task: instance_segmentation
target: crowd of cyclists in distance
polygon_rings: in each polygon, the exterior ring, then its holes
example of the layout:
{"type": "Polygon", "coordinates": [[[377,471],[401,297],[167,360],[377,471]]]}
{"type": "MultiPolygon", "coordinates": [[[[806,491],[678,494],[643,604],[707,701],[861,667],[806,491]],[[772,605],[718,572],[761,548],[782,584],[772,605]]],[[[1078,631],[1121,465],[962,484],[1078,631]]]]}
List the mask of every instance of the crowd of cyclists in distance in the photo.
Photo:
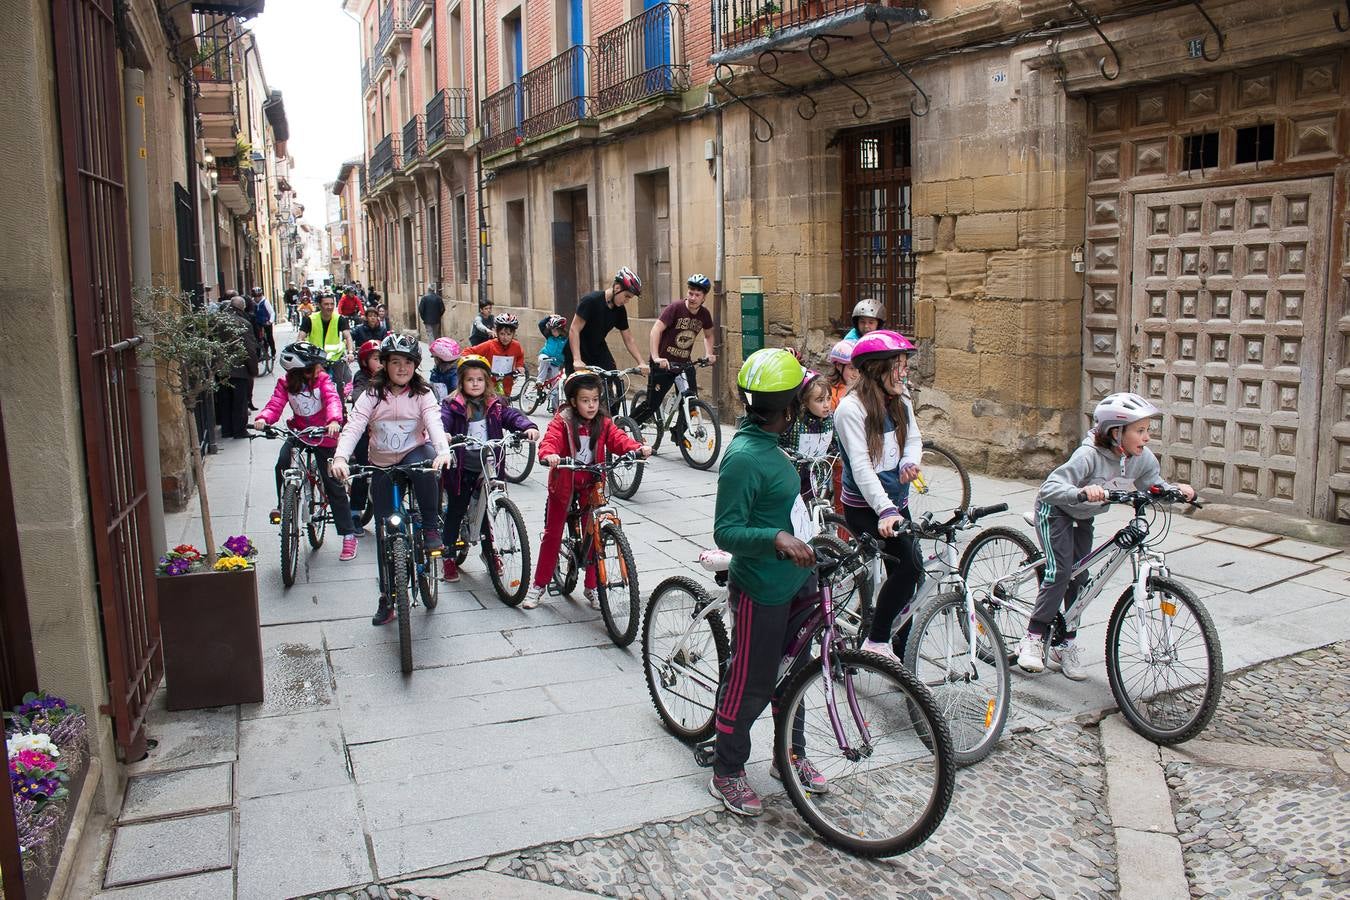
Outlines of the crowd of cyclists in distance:
{"type": "MultiPolygon", "coordinates": [[[[284,307],[299,336],[278,355],[282,371],[269,400],[252,421],[256,429],[274,425],[289,411],[290,436],[277,458],[277,490],[300,440],[309,444],[323,465],[323,483],[342,544],[340,560],[355,559],[366,503],[381,522],[394,511],[392,480],[379,474],[347,484],[354,468],[430,463],[410,475],[419,509],[443,511],[443,519],[423,522],[425,547],[440,558],[443,581],[459,581],[459,563],[441,548],[456,543],[465,513],[484,484],[483,458],[462,445],[515,433],[538,443],[538,458],[549,468],[548,493],[534,570],[521,608],[536,608],[555,570],[566,517],[574,497],[590,503],[597,474],[562,463],[597,464],[624,453],[650,457],[653,447],[613,423],[606,380],[617,366],[605,340],[615,329],[640,372],[648,376],[646,399],[632,411],[638,422],[655,415],[679,375],[695,390],[695,346],[714,362],[714,321],[707,304],[712,282],[700,273],[688,278],[684,295],[664,308],[641,349],[630,331],[626,305],[643,290],[639,276],[625,266],[604,289],[580,297],[574,316],[545,315],[537,323],[544,340],[536,380],[548,393],[550,420],[544,429],[505,400],[526,369],[517,316],[482,301],[467,340],[460,343],[439,331],[445,307],[433,286],[417,305],[431,357],[427,372],[418,335],[390,330],[378,293],[349,286],[338,297],[289,286],[284,307]]],[[[884,552],[885,575],[860,649],[899,663],[911,619],[904,614],[924,576],[923,557],[909,523],[908,494],[921,473],[922,438],[910,394],[910,371],[917,348],[906,336],[883,327],[887,313],[877,300],[863,298],[852,310],[852,329],[830,348],[821,371],[808,371],[795,349],[761,349],[747,356],[735,376],[742,416],[721,460],[713,528],[715,546],[729,555],[730,661],[717,696],[715,750],[710,790],[731,812],[756,816],[763,806],[745,775],[751,725],[770,702],[796,612],[819,594],[812,571],[817,562],[800,511],[814,487],[793,459],[838,455],[833,503],[854,535],[872,535],[884,552]]],[[[1035,520],[1047,557],[1033,613],[1015,652],[1016,665],[1032,673],[1050,665],[1072,680],[1086,677],[1074,633],[1049,628],[1072,595],[1071,569],[1091,548],[1094,516],[1106,509],[1107,491],[1159,488],[1193,499],[1190,486],[1165,484],[1149,444],[1149,423],[1160,411],[1136,393],[1116,393],[1096,405],[1094,426],[1068,460],[1048,475],[1038,494],[1035,520]]],[[[226,300],[239,315],[251,317],[268,355],[273,354],[272,313],[261,297],[226,300]]],[[[828,781],[804,753],[792,757],[793,777],[815,794],[829,792],[828,781]]],[[[373,626],[385,625],[397,617],[382,571],[373,626]]],[[[244,434],[239,399],[233,399],[225,434],[244,434]]],[[[595,606],[595,570],[587,568],[584,597],[595,606]]],[[[485,543],[484,565],[502,565],[485,543]]]]}

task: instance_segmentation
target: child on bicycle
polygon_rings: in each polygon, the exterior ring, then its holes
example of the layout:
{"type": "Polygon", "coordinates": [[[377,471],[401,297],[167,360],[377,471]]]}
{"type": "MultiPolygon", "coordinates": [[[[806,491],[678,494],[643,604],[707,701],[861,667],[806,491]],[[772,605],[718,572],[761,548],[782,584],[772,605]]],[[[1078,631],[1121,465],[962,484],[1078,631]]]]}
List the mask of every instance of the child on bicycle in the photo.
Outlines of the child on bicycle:
{"type": "MultiPolygon", "coordinates": [[[[371,380],[383,368],[379,355],[379,341],[372,339],[362,343],[358,350],[358,370],[353,378],[349,400],[353,405],[370,387],[371,380]]],[[[364,536],[365,531],[361,521],[369,500],[369,479],[359,479],[349,485],[350,502],[356,537],[364,536]]],[[[368,434],[361,437],[353,452],[352,461],[359,465],[369,465],[368,445],[369,439],[368,434]]]]}
{"type": "MultiPolygon", "coordinates": [[[[779,436],[778,445],[800,456],[816,459],[826,456],[836,448],[830,390],[825,378],[815,371],[807,371],[799,389],[798,402],[799,414],[779,436]]],[[[802,464],[797,467],[801,478],[801,494],[804,500],[814,499],[814,489],[810,482],[810,464],[802,464]]]]}
{"type": "MultiPolygon", "coordinates": [[[[666,395],[681,374],[685,376],[688,392],[697,393],[696,369],[689,367],[696,339],[701,335],[704,355],[712,363],[716,359],[712,343],[714,321],[705,303],[712,286],[711,280],[703,273],[689,276],[685,297],[668,305],[655,322],[649,335],[650,367],[646,399],[632,411],[633,420],[643,425],[652,416],[658,415],[666,395]]],[[[677,445],[682,443],[685,424],[682,413],[673,425],[672,435],[677,445]]]]}
{"type": "Polygon", "coordinates": [[[428,377],[438,401],[443,403],[456,389],[458,377],[458,365],[461,355],[461,348],[457,341],[447,337],[441,337],[432,341],[429,347],[433,360],[433,367],[428,377]]]}
{"type": "MultiPolygon", "coordinates": [[[[540,386],[544,385],[562,371],[566,344],[567,318],[557,314],[553,314],[540,319],[539,328],[545,340],[538,359],[538,370],[537,379],[540,386]]],[[[556,412],[554,394],[550,391],[548,412],[556,412]]]]}
{"type": "Polygon", "coordinates": [[[500,391],[505,396],[510,397],[514,381],[513,372],[524,371],[524,354],[523,347],[515,338],[519,325],[518,317],[514,313],[505,312],[494,316],[495,335],[493,339],[469,347],[464,353],[482,357],[490,361],[491,374],[497,379],[500,391]]]}
{"type": "MultiPolygon", "coordinates": [[[[1071,568],[1092,551],[1093,517],[1104,510],[1108,490],[1147,490],[1156,485],[1179,491],[1188,501],[1196,495],[1190,484],[1171,485],[1161,477],[1159,461],[1149,448],[1149,421],[1162,413],[1150,401],[1134,393],[1114,393],[1103,398],[1094,409],[1094,426],[1068,460],[1046,478],[1038,493],[1036,509],[1037,532],[1047,559],[1027,633],[1018,644],[1017,663],[1026,672],[1041,672],[1046,662],[1046,636],[1062,607],[1067,611],[1088,575],[1087,571],[1070,583],[1071,568]]],[[[1084,680],[1087,674],[1073,633],[1058,627],[1048,654],[1049,662],[1072,680],[1084,680]]]]}
{"type": "MultiPolygon", "coordinates": [[[[554,573],[573,494],[580,496],[583,516],[589,514],[588,498],[596,477],[588,472],[558,471],[556,467],[564,456],[578,463],[602,464],[608,454],[621,454],[637,450],[645,457],[651,457],[651,447],[637,442],[612,422],[601,401],[602,383],[601,377],[589,369],[579,368],[566,378],[563,388],[565,403],[552,420],[538,449],[539,457],[550,469],[544,524],[533,582],[521,604],[522,608],[531,609],[538,606],[545,587],[554,573]]],[[[584,597],[593,608],[599,605],[595,591],[596,573],[592,565],[585,572],[584,597]]]]}
{"type": "MultiPolygon", "coordinates": [[[[480,440],[498,440],[506,430],[523,434],[531,440],[538,440],[539,434],[533,422],[520,411],[507,405],[497,396],[489,362],[480,356],[468,355],[459,360],[459,389],[441,402],[440,415],[447,436],[468,435],[480,440]]],[[[461,525],[476,493],[483,488],[482,456],[479,448],[455,447],[455,464],[442,475],[442,482],[448,499],[443,525],[444,538],[452,549],[458,541],[461,525]]],[[[481,531],[483,559],[486,565],[494,566],[499,574],[503,571],[500,559],[490,556],[491,548],[486,513],[481,531]]],[[[443,558],[444,581],[451,582],[459,581],[459,570],[452,553],[443,558]]],[[[501,459],[496,465],[500,476],[501,459]]]]}
{"type": "MultiPolygon", "coordinates": [[[[318,441],[305,441],[317,459],[335,528],[343,540],[339,560],[348,561],[356,557],[357,541],[347,493],[343,485],[329,473],[329,463],[333,456],[344,415],[343,404],[332,381],[323,370],[325,355],[321,348],[306,342],[296,342],[285,347],[279,358],[285,374],[279,378],[270,399],[254,420],[254,427],[260,430],[277,422],[288,404],[293,414],[287,424],[292,431],[316,427],[326,428],[327,435],[318,441]]],[[[275,477],[278,506],[270,512],[270,522],[281,522],[280,502],[283,474],[291,467],[301,439],[293,434],[283,442],[275,467],[275,477]]]]}
{"type": "Polygon", "coordinates": [[[858,371],[852,363],[852,353],[857,340],[843,339],[836,343],[829,352],[828,357],[833,370],[830,376],[830,396],[832,409],[837,409],[839,404],[847,390],[855,384],[858,378],[858,371]]]}
{"type": "MultiPolygon", "coordinates": [[[[370,464],[382,467],[430,461],[435,469],[443,469],[450,464],[449,450],[437,404],[426,380],[416,370],[421,361],[421,350],[416,338],[401,334],[390,334],[381,341],[379,356],[384,368],[372,378],[370,387],[355,404],[340,436],[331,467],[334,478],[345,482],[349,478],[348,462],[361,436],[368,434],[370,464]]],[[[439,488],[434,472],[414,471],[411,476],[418,506],[422,512],[424,541],[428,551],[437,552],[443,548],[439,526],[439,488]]],[[[383,522],[393,511],[393,481],[389,473],[377,472],[372,475],[370,489],[375,515],[383,522]]],[[[379,600],[372,624],[378,626],[393,621],[395,613],[381,567],[379,600]]]]}
{"type": "MultiPolygon", "coordinates": [[[[810,546],[794,536],[790,511],[799,500],[799,478],[784,453],[776,452],[780,437],[795,419],[798,395],[804,372],[799,362],[784,349],[761,349],[748,356],[741,368],[736,383],[747,412],[721,461],[714,519],[714,543],[731,554],[728,595],[733,621],[733,651],[719,689],[715,719],[717,733],[710,793],[734,813],[750,816],[762,813],[762,804],[743,770],[751,751],[750,729],[773,696],[783,654],[795,632],[791,622],[815,603],[817,591],[811,568],[816,560],[810,546]]],[[[801,784],[818,793],[828,792],[828,782],[805,756],[804,735],[796,734],[799,724],[794,725],[793,767],[801,784]]],[[[776,767],[770,773],[781,779],[776,767]]]]}

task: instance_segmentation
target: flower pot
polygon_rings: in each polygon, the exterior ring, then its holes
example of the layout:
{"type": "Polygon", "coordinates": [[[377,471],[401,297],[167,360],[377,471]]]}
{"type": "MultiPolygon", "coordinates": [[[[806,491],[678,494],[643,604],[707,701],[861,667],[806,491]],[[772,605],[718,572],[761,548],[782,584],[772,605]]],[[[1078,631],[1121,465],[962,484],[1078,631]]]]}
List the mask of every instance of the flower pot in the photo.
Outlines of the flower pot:
{"type": "Polygon", "coordinates": [[[261,702],[264,695],[261,639],[255,568],[236,572],[205,572],[156,578],[168,709],[179,710],[261,702]]]}
{"type": "Polygon", "coordinates": [[[193,69],[194,79],[199,82],[216,79],[213,67],[207,64],[196,64],[193,69]]]}

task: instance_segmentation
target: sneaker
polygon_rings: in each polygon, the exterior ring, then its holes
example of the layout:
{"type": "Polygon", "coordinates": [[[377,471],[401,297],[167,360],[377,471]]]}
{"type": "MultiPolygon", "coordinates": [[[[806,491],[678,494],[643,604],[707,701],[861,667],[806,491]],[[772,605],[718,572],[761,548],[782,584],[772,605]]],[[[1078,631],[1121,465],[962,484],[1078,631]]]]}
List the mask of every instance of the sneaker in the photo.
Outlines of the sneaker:
{"type": "MultiPolygon", "coordinates": [[[[829,784],[824,775],[806,758],[792,754],[792,767],[796,771],[799,782],[808,790],[817,793],[829,793],[829,784]]],[[[775,760],[770,769],[770,775],[781,782],[782,778],[775,760]]]]}
{"type": "Polygon", "coordinates": [[[763,808],[760,798],[749,784],[743,771],[737,775],[728,777],[712,776],[709,785],[709,791],[712,796],[722,801],[727,810],[740,815],[749,816],[761,815],[763,808]]]}
{"type": "Polygon", "coordinates": [[[460,580],[460,577],[457,564],[454,559],[448,557],[443,559],[443,580],[447,582],[456,582],[460,580]]]}
{"type": "Polygon", "coordinates": [[[427,552],[433,555],[438,555],[443,551],[444,547],[440,531],[436,529],[428,528],[424,530],[424,544],[427,552]]]}
{"type": "Polygon", "coordinates": [[[381,626],[387,624],[396,618],[396,612],[393,607],[386,599],[382,597],[379,604],[377,611],[372,618],[372,626],[381,626]]]}
{"type": "Polygon", "coordinates": [[[898,664],[903,665],[889,642],[875,642],[867,639],[862,642],[861,650],[865,652],[873,653],[886,658],[898,664]]]}
{"type": "Polygon", "coordinates": [[[360,520],[361,516],[358,514],[354,513],[352,517],[353,521],[353,534],[358,537],[365,536],[367,532],[360,520]]]}
{"type": "Polygon", "coordinates": [[[532,585],[528,590],[525,597],[519,606],[524,609],[534,609],[539,605],[544,591],[544,585],[532,585]]]}
{"type": "Polygon", "coordinates": [[[275,525],[280,524],[282,516],[281,512],[279,508],[274,508],[269,513],[269,522],[275,525]]]}
{"type": "Polygon", "coordinates": [[[1028,633],[1020,641],[1017,651],[1017,666],[1027,672],[1037,673],[1044,670],[1044,654],[1045,648],[1043,638],[1028,633]]]}
{"type": "Polygon", "coordinates": [[[1049,651],[1049,664],[1057,667],[1068,679],[1080,681],[1087,679],[1087,671],[1081,659],[1081,651],[1075,642],[1071,641],[1062,645],[1052,646],[1049,651]]]}
{"type": "Polygon", "coordinates": [[[595,589],[589,588],[585,588],[583,591],[583,597],[589,604],[592,609],[599,609],[600,605],[598,595],[595,589]]]}
{"type": "Polygon", "coordinates": [[[357,554],[357,537],[354,535],[343,536],[342,547],[339,557],[339,561],[348,561],[354,559],[357,554]]]}

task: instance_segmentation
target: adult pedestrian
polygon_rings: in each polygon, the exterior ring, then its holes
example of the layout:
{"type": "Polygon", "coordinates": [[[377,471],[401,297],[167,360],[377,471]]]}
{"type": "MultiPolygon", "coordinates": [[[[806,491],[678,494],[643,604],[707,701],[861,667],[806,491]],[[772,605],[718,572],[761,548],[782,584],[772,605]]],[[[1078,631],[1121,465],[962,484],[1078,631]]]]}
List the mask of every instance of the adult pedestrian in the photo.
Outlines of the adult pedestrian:
{"type": "Polygon", "coordinates": [[[565,366],[568,372],[581,367],[596,367],[613,370],[617,367],[614,358],[605,341],[612,330],[619,330],[624,344],[642,372],[646,374],[649,370],[630,330],[626,306],[627,302],[641,294],[642,284],[637,274],[627,267],[621,267],[617,272],[610,287],[603,291],[591,292],[579,298],[577,308],[569,329],[568,344],[565,350],[565,366]]]}
{"type": "Polygon", "coordinates": [[[222,436],[240,439],[247,438],[248,416],[254,378],[258,375],[259,346],[253,322],[247,311],[248,304],[245,298],[232,292],[226,314],[235,318],[242,326],[240,331],[245,351],[245,357],[229,371],[229,403],[228,414],[222,422],[222,436]]]}
{"type": "Polygon", "coordinates": [[[418,314],[428,334],[428,344],[441,336],[441,323],[445,310],[445,304],[437,289],[437,285],[433,282],[428,285],[427,291],[420,299],[418,305],[418,314]]]}
{"type": "Polygon", "coordinates": [[[494,306],[490,299],[480,299],[478,304],[479,314],[473,321],[466,346],[472,346],[492,339],[495,333],[494,306]]]}
{"type": "Polygon", "coordinates": [[[353,358],[354,350],[350,321],[337,312],[336,301],[331,293],[321,293],[318,313],[303,317],[300,327],[300,338],[323,349],[327,363],[326,367],[340,394],[352,377],[347,362],[353,358]]]}
{"type": "MultiPolygon", "coordinates": [[[[716,358],[712,344],[713,319],[705,304],[711,285],[710,279],[701,272],[688,277],[685,297],[667,306],[659,316],[650,333],[649,342],[651,369],[646,397],[633,411],[633,418],[641,424],[658,410],[677,377],[671,366],[687,366],[691,361],[695,342],[701,333],[705,357],[712,363],[716,358]]],[[[696,369],[684,369],[688,390],[697,392],[696,369]]],[[[673,436],[678,445],[683,439],[684,422],[682,414],[675,424],[673,436]]]]}
{"type": "Polygon", "coordinates": [[[359,348],[372,339],[377,342],[383,340],[389,330],[387,326],[381,319],[381,310],[377,307],[367,307],[364,313],[364,320],[352,329],[352,344],[359,348]]]}

